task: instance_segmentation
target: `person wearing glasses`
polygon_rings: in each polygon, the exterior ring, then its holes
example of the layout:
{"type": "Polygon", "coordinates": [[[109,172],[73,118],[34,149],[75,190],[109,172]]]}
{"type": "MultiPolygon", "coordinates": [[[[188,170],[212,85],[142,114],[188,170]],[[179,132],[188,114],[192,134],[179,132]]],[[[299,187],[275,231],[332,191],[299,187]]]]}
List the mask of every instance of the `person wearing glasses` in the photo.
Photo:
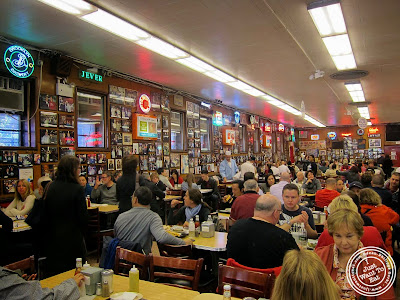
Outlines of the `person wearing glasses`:
{"type": "Polygon", "coordinates": [[[112,173],[109,171],[105,171],[104,173],[96,178],[96,182],[91,194],[91,198],[97,203],[113,205],[118,205],[118,202],[116,192],[116,184],[113,182],[112,177],[112,173]]]}

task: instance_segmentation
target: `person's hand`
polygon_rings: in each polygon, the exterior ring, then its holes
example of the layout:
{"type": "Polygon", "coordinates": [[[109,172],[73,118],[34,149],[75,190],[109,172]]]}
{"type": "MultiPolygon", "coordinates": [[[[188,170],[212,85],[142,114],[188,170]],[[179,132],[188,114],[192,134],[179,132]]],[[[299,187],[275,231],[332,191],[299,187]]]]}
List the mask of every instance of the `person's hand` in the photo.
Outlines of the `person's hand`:
{"type": "Polygon", "coordinates": [[[186,220],[182,226],[185,228],[188,228],[189,226],[189,222],[187,221],[186,220]]]}
{"type": "Polygon", "coordinates": [[[37,276],[36,272],[35,274],[31,274],[29,277],[27,274],[23,274],[22,277],[24,279],[28,281],[35,280],[37,276]]]}
{"type": "Polygon", "coordinates": [[[305,221],[304,216],[305,215],[301,214],[299,215],[298,215],[290,220],[290,225],[297,223],[304,223],[305,221]]]}
{"type": "Polygon", "coordinates": [[[182,201],[176,200],[172,200],[171,203],[171,208],[173,208],[181,202],[182,201]]]}
{"type": "Polygon", "coordinates": [[[223,183],[226,183],[227,179],[225,176],[223,179],[223,183]]]}
{"type": "Polygon", "coordinates": [[[97,188],[101,183],[101,181],[100,176],[98,176],[96,177],[95,188],[97,188]]]}
{"type": "Polygon", "coordinates": [[[225,195],[222,200],[223,202],[224,203],[225,203],[229,200],[230,196],[229,194],[227,195],[225,195]]]}
{"type": "Polygon", "coordinates": [[[184,241],[186,245],[192,245],[193,247],[193,240],[189,238],[187,239],[184,240],[184,241]]]}
{"type": "Polygon", "coordinates": [[[305,211],[304,211],[301,212],[304,219],[305,226],[308,222],[309,216],[305,211]]]}
{"type": "Polygon", "coordinates": [[[82,285],[80,284],[82,284],[84,279],[84,275],[81,273],[77,273],[79,274],[76,274],[73,278],[76,283],[78,287],[82,285]]]}

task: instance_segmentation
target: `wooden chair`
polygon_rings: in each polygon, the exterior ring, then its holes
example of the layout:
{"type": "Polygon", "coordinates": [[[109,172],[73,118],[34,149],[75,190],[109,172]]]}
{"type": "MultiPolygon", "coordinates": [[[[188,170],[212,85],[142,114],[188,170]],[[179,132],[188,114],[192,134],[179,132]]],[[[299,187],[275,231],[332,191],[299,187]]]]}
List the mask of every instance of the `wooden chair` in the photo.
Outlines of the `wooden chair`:
{"type": "Polygon", "coordinates": [[[170,257],[176,257],[188,259],[186,258],[192,258],[192,246],[190,245],[173,245],[163,244],[157,243],[159,251],[161,256],[170,257]]]}
{"type": "Polygon", "coordinates": [[[149,280],[149,256],[136,252],[125,249],[118,246],[116,250],[114,271],[116,275],[129,276],[129,271],[134,264],[139,271],[139,278],[142,280],[149,280]]]}
{"type": "Polygon", "coordinates": [[[88,224],[87,239],[92,239],[96,241],[96,249],[97,261],[98,263],[99,259],[101,253],[103,240],[103,236],[109,236],[114,237],[114,233],[113,229],[100,230],[100,218],[99,211],[98,207],[93,209],[88,209],[88,216],[89,214],[88,224]]]}
{"type": "Polygon", "coordinates": [[[36,273],[35,266],[34,256],[30,256],[30,257],[7,265],[3,267],[10,270],[21,270],[22,272],[22,274],[27,274],[29,275],[34,274],[36,273]]]}
{"type": "Polygon", "coordinates": [[[164,284],[197,291],[199,286],[200,274],[203,264],[204,259],[202,258],[196,260],[159,256],[154,256],[150,253],[150,281],[154,282],[156,279],[156,282],[164,284]]]}
{"type": "Polygon", "coordinates": [[[256,272],[240,268],[233,267],[229,266],[219,265],[219,278],[218,293],[223,295],[223,286],[227,284],[231,285],[231,293],[232,297],[236,297],[240,298],[249,297],[259,298],[262,297],[266,298],[270,298],[274,284],[275,280],[275,276],[272,272],[271,274],[256,272]]]}

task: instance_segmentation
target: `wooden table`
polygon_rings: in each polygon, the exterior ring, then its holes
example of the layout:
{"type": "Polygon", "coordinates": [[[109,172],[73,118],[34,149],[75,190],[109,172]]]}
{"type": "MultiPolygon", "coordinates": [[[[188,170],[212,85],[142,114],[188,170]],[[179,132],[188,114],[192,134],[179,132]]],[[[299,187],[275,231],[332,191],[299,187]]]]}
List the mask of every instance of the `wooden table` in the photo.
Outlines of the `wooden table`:
{"type": "Polygon", "coordinates": [[[105,214],[117,212],[119,211],[119,209],[118,205],[114,205],[104,204],[106,205],[100,204],[92,203],[90,207],[87,208],[89,209],[93,209],[97,208],[99,209],[99,213],[105,213],[105,214]]]}
{"type": "Polygon", "coordinates": [[[20,232],[29,230],[33,229],[24,221],[26,220],[13,220],[13,227],[12,232],[20,232]]]}
{"type": "Polygon", "coordinates": [[[164,201],[167,201],[165,202],[175,200],[179,200],[183,197],[176,195],[167,195],[164,197],[164,201]]]}
{"type": "MultiPolygon", "coordinates": [[[[140,280],[139,285],[139,293],[142,294],[145,299],[150,300],[173,300],[178,299],[187,300],[191,300],[198,296],[200,292],[178,288],[157,283],[140,280]]],[[[74,270],[71,270],[46,279],[40,281],[42,287],[52,288],[67,279],[72,278],[74,274],[74,270]]],[[[114,275],[113,280],[114,289],[114,293],[128,291],[129,285],[129,278],[124,276],[114,275]]],[[[108,299],[96,295],[95,299],[108,299]]],[[[221,300],[223,295],[220,295],[221,300]]]]}
{"type": "MultiPolygon", "coordinates": [[[[223,296],[218,294],[210,293],[204,293],[194,297],[193,300],[221,300],[223,296]]],[[[232,297],[230,298],[233,300],[240,300],[240,298],[232,297]]]]}
{"type": "Polygon", "coordinates": [[[200,189],[200,191],[203,195],[204,194],[210,193],[214,190],[210,189],[200,189]]]}

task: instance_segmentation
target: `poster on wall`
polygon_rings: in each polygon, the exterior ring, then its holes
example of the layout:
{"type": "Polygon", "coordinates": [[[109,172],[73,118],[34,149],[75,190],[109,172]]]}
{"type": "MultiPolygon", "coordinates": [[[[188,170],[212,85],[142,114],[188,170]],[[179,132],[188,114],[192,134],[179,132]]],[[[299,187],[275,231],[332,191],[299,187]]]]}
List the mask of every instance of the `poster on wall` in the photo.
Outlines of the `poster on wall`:
{"type": "Polygon", "coordinates": [[[109,95],[110,103],[120,104],[124,104],[125,90],[125,88],[109,85],[109,95]]]}
{"type": "Polygon", "coordinates": [[[182,155],[181,156],[181,174],[188,174],[189,172],[189,162],[188,155],[186,154],[182,155]]]}
{"type": "Polygon", "coordinates": [[[67,112],[70,113],[74,112],[74,99],[69,97],[67,97],[59,96],[59,111],[67,112]]]}
{"type": "Polygon", "coordinates": [[[381,148],[381,139],[369,139],[369,148],[381,148]]]}
{"type": "Polygon", "coordinates": [[[234,145],[235,143],[235,130],[233,129],[229,129],[225,128],[224,130],[223,128],[223,145],[234,145]]]}
{"type": "Polygon", "coordinates": [[[151,116],[139,114],[134,114],[133,117],[133,133],[134,139],[140,139],[157,140],[157,117],[155,116],[151,116]]]}
{"type": "Polygon", "coordinates": [[[305,150],[312,149],[326,149],[326,141],[324,140],[321,140],[317,141],[299,141],[299,149],[305,150]]]}

